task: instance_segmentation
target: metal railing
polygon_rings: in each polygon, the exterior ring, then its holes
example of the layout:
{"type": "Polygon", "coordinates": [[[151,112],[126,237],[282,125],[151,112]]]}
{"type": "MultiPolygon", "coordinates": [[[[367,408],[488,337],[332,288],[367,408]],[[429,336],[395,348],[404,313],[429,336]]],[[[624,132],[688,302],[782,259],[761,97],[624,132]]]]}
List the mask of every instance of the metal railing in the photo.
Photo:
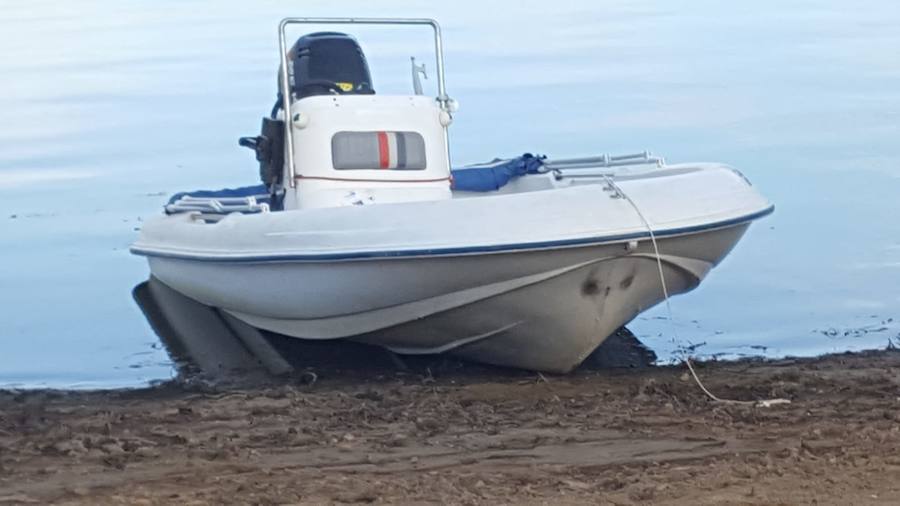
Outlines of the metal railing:
{"type": "Polygon", "coordinates": [[[648,150],[640,153],[614,156],[606,154],[590,157],[577,158],[557,160],[545,160],[544,165],[548,171],[555,169],[566,169],[589,168],[612,167],[634,165],[653,164],[662,165],[664,161],[663,157],[654,156],[648,150]]]}
{"type": "Polygon", "coordinates": [[[555,160],[545,160],[541,171],[551,173],[556,179],[569,178],[601,178],[615,176],[612,172],[602,170],[613,168],[643,165],[654,165],[661,168],[665,163],[664,158],[652,155],[648,150],[641,153],[611,156],[607,154],[589,157],[555,160]]]}
{"type": "Polygon", "coordinates": [[[190,212],[198,212],[206,214],[228,214],[233,212],[246,213],[254,213],[269,212],[270,208],[269,204],[257,202],[256,197],[230,197],[214,198],[185,196],[172,203],[165,206],[165,210],[167,214],[172,214],[190,212]]]}
{"type": "MultiPolygon", "coordinates": [[[[293,116],[291,112],[291,96],[288,72],[289,72],[285,29],[288,25],[297,24],[355,24],[378,25],[424,25],[433,27],[436,58],[436,67],[438,91],[437,99],[442,109],[449,112],[449,98],[446,92],[444,74],[443,50],[440,26],[435,19],[421,18],[329,18],[294,17],[283,19],[279,25],[279,40],[281,67],[281,81],[283,105],[285,119],[287,158],[290,187],[296,187],[296,172],[293,145],[293,116]]],[[[445,126],[445,142],[449,156],[449,143],[445,126]]]]}

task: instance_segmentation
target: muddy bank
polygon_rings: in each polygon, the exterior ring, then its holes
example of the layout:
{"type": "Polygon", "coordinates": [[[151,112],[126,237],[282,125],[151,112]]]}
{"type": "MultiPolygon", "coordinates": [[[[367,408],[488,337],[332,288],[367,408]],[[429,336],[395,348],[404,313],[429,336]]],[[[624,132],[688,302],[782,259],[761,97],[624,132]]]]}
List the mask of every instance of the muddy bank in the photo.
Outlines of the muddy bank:
{"type": "Polygon", "coordinates": [[[709,388],[722,397],[749,400],[785,396],[793,403],[765,408],[709,402],[680,367],[622,370],[584,370],[562,377],[490,369],[328,374],[316,378],[297,376],[278,384],[228,388],[174,384],[139,390],[106,392],[0,392],[0,503],[135,504],[320,504],[324,503],[573,504],[724,504],[900,504],[900,351],[885,351],[814,359],[701,364],[697,369],[709,388]]]}

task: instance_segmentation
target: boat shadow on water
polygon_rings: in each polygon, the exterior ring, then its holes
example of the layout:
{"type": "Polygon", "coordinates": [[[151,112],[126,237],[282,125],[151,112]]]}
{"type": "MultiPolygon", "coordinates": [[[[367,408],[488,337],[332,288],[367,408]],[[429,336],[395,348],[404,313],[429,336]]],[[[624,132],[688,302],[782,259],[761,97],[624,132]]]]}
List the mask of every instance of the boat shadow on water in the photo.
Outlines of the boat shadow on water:
{"type": "MultiPolygon", "coordinates": [[[[534,377],[534,372],[467,361],[447,354],[401,355],[379,346],[344,339],[324,340],[302,340],[250,327],[217,309],[201,304],[178,293],[151,276],[133,288],[132,296],[171,358],[177,371],[176,381],[181,383],[254,384],[284,381],[315,382],[320,377],[351,380],[378,379],[397,374],[415,374],[427,379],[435,375],[465,377],[469,376],[534,377]]],[[[580,366],[578,370],[631,369],[652,367],[656,360],[656,354],[645,346],[626,328],[622,327],[602,343],[580,366]]]]}

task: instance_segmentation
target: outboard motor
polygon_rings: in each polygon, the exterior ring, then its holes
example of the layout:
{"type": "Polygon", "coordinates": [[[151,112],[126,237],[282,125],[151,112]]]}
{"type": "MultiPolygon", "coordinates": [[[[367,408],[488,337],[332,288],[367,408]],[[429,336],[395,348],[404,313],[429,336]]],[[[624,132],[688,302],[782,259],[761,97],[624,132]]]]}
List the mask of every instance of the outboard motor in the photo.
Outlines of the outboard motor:
{"type": "MultiPolygon", "coordinates": [[[[365,56],[357,41],[347,34],[336,32],[317,32],[301,36],[288,52],[289,75],[288,79],[293,101],[309,96],[335,94],[374,94],[371,77],[365,56]]],[[[260,178],[274,194],[281,183],[284,164],[284,123],[279,114],[283,103],[280,77],[278,97],[269,118],[262,119],[261,135],[254,137],[242,137],[239,141],[240,145],[254,150],[260,165],[260,178]]]]}
{"type": "Polygon", "coordinates": [[[239,137],[239,145],[254,150],[259,165],[259,174],[262,181],[273,195],[281,182],[284,163],[284,121],[280,119],[269,118],[263,117],[261,128],[261,135],[254,137],[239,137]]]}
{"type": "MultiPolygon", "coordinates": [[[[298,100],[311,95],[336,94],[374,94],[368,64],[361,48],[354,38],[346,34],[335,32],[317,32],[300,37],[287,54],[291,68],[289,74],[289,83],[294,100],[298,100]]],[[[282,104],[280,99],[276,107],[282,104]]],[[[279,79],[279,95],[281,92],[279,79]]]]}

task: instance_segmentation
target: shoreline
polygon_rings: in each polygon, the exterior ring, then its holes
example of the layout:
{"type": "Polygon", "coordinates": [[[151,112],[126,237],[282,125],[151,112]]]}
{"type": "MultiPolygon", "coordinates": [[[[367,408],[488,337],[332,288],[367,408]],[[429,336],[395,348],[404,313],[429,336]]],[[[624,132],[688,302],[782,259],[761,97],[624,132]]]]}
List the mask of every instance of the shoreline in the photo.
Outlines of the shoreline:
{"type": "Polygon", "coordinates": [[[404,371],[333,372],[251,385],[212,386],[205,383],[170,382],[149,388],[87,391],[41,390],[0,390],[0,504],[189,503],[193,504],[488,503],[545,504],[746,503],[900,504],[900,351],[891,349],[808,358],[695,363],[702,381],[717,397],[744,400],[784,397],[793,402],[764,408],[713,402],[700,391],[683,366],[607,370],[590,368],[562,377],[474,366],[404,371]]]}

